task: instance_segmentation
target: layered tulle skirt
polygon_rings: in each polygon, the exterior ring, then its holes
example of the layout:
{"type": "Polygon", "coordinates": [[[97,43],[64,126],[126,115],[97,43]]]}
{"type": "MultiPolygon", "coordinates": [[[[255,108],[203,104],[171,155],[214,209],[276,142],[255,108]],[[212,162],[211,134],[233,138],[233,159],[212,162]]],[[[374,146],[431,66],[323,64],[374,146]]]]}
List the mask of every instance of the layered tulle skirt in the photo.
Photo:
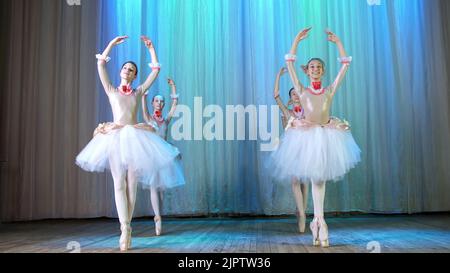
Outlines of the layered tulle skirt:
{"type": "Polygon", "coordinates": [[[319,126],[301,121],[289,128],[281,138],[277,150],[273,151],[270,156],[269,170],[271,174],[277,181],[284,182],[291,182],[293,177],[304,183],[336,180],[337,181],[343,178],[346,173],[360,162],[360,156],[361,152],[353,137],[349,128],[348,123],[343,122],[334,117],[327,126],[319,126]]]}
{"type": "Polygon", "coordinates": [[[117,127],[113,124],[108,124],[106,129],[98,127],[94,137],[80,153],[76,158],[76,164],[86,171],[93,172],[101,172],[112,169],[115,172],[123,172],[132,171],[138,181],[145,187],[155,187],[159,189],[171,188],[185,184],[184,176],[178,149],[161,138],[156,134],[148,130],[129,125],[117,127]]]}

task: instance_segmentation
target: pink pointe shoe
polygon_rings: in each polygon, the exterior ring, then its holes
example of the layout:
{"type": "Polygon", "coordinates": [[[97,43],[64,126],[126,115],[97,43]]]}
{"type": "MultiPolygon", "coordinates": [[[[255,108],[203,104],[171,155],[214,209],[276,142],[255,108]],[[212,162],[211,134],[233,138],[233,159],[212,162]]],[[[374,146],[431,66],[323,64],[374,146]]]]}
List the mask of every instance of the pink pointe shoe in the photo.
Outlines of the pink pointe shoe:
{"type": "Polygon", "coordinates": [[[324,219],[322,218],[314,218],[310,225],[311,230],[313,235],[313,244],[314,246],[329,247],[328,231],[328,227],[324,219]]]}
{"type": "Polygon", "coordinates": [[[324,219],[321,219],[321,221],[319,221],[319,236],[320,244],[321,246],[326,248],[329,247],[328,231],[328,227],[324,219]]]}
{"type": "Polygon", "coordinates": [[[160,236],[162,232],[162,221],[161,216],[155,216],[154,218],[155,226],[155,230],[156,236],[160,236]]]}
{"type": "Polygon", "coordinates": [[[122,232],[119,241],[120,251],[126,251],[131,248],[131,229],[130,225],[121,225],[121,230],[122,232]]]}
{"type": "Polygon", "coordinates": [[[310,227],[313,237],[313,246],[318,246],[320,245],[319,236],[319,225],[317,217],[316,219],[315,217],[311,223],[310,222],[310,227]]]}

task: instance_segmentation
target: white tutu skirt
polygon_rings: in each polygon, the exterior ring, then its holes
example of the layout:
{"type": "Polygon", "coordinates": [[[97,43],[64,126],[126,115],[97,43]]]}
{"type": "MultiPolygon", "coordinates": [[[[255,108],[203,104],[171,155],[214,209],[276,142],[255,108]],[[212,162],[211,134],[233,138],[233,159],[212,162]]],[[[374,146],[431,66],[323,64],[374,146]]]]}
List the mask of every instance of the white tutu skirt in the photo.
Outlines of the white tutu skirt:
{"type": "Polygon", "coordinates": [[[147,187],[154,186],[160,189],[171,188],[185,184],[183,173],[179,158],[179,151],[175,146],[171,145],[154,133],[143,129],[138,129],[132,126],[126,126],[120,129],[112,130],[106,134],[97,134],[80,153],[76,158],[76,164],[86,171],[93,172],[101,172],[112,169],[123,172],[132,171],[140,183],[147,187]]]}
{"type": "Polygon", "coordinates": [[[271,153],[269,167],[270,172],[275,179],[281,182],[291,182],[293,177],[304,183],[326,181],[332,180],[337,181],[343,178],[344,175],[360,161],[360,150],[349,130],[338,130],[338,129],[317,126],[310,128],[294,128],[288,129],[282,137],[277,150],[271,153]]]}
{"type": "MultiPolygon", "coordinates": [[[[145,180],[141,181],[142,186],[145,188],[149,188],[154,187],[163,190],[167,188],[171,188],[184,185],[185,181],[183,169],[182,165],[181,156],[177,156],[172,163],[160,169],[155,173],[145,180]]],[[[176,147],[173,148],[177,149],[176,147]]]]}

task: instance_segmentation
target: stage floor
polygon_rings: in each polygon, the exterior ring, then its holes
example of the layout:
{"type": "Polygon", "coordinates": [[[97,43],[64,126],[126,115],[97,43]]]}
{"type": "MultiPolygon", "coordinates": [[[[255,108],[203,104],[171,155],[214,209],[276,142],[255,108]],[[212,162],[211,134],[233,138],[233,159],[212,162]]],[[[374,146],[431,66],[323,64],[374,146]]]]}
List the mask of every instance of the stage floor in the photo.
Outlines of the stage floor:
{"type": "MultiPolygon", "coordinates": [[[[238,218],[163,218],[163,235],[156,237],[152,218],[133,219],[132,248],[129,253],[356,253],[380,252],[385,253],[403,253],[418,252],[423,253],[450,252],[450,214],[437,214],[403,215],[366,215],[331,217],[327,218],[330,234],[330,248],[312,247],[312,234],[308,227],[305,234],[297,233],[296,217],[238,218]]],[[[83,253],[103,253],[118,252],[119,226],[117,219],[90,219],[86,220],[53,220],[5,224],[0,224],[0,253],[52,253],[79,251],[83,253]]],[[[313,218],[308,216],[307,227],[313,218]]]]}

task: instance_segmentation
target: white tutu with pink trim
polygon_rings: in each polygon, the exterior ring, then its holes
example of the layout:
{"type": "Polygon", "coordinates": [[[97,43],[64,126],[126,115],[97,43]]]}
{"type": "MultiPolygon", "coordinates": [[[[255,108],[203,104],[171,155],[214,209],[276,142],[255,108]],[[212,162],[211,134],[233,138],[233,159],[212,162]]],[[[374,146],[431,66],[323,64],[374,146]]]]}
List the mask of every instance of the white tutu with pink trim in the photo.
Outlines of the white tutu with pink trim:
{"type": "Polygon", "coordinates": [[[76,158],[76,164],[86,171],[95,172],[101,172],[112,169],[124,171],[131,171],[135,174],[139,182],[146,187],[153,186],[160,189],[170,188],[183,185],[185,182],[183,173],[179,158],[179,150],[174,146],[168,143],[156,134],[148,130],[142,129],[135,126],[128,125],[118,128],[108,128],[104,131],[97,129],[103,133],[96,133],[94,137],[80,153],[76,158]]]}
{"type": "Polygon", "coordinates": [[[294,177],[304,183],[335,180],[333,181],[338,181],[361,160],[361,151],[354,139],[349,129],[348,123],[343,122],[336,118],[332,118],[329,124],[322,126],[313,125],[304,121],[300,121],[291,128],[287,130],[280,140],[280,143],[277,150],[271,153],[269,171],[276,180],[283,182],[290,183],[294,177]]]}

